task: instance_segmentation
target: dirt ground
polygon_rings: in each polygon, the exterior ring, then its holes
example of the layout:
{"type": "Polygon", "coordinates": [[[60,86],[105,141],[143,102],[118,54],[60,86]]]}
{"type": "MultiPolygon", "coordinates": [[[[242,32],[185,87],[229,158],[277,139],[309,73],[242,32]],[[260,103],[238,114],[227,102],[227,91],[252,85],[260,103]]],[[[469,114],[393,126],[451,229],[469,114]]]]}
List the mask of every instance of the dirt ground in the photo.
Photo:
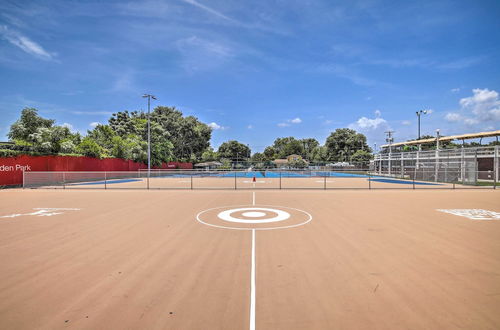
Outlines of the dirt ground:
{"type": "MultiPolygon", "coordinates": [[[[285,225],[290,221],[301,226],[285,229],[255,231],[256,329],[500,329],[500,220],[476,220],[441,212],[436,209],[481,209],[500,212],[500,190],[275,190],[148,190],[29,190],[0,190],[0,329],[248,329],[251,319],[252,230],[236,230],[211,227],[197,221],[197,215],[208,222],[224,223],[211,208],[257,207],[290,208],[290,218],[279,223],[285,225]]],[[[259,214],[248,214],[258,220],[259,214]]]]}

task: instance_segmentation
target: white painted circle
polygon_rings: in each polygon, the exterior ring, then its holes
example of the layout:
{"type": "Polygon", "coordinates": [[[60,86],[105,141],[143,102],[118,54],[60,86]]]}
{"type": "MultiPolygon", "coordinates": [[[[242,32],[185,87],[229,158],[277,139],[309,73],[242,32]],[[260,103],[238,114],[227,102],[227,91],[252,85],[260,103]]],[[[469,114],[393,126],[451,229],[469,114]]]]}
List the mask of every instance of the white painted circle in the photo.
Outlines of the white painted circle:
{"type": "Polygon", "coordinates": [[[248,223],[252,224],[259,223],[266,223],[277,222],[285,220],[291,217],[289,213],[281,210],[268,208],[252,207],[242,208],[231,209],[220,212],[217,216],[221,219],[225,221],[241,223],[248,223]],[[266,218],[257,220],[251,220],[234,217],[230,214],[237,212],[241,212],[242,211],[256,211],[260,213],[263,211],[273,212],[277,214],[276,216],[270,218],[266,218]]]}
{"type": "Polygon", "coordinates": [[[250,211],[248,212],[242,213],[243,216],[248,217],[261,217],[265,216],[265,213],[264,212],[250,211]]]}
{"type": "Polygon", "coordinates": [[[211,227],[224,229],[235,230],[252,231],[250,230],[262,231],[273,230],[294,228],[305,225],[312,221],[313,218],[311,214],[305,211],[291,207],[277,206],[265,205],[271,207],[277,207],[283,209],[287,209],[298,212],[303,213],[307,218],[303,221],[299,223],[288,225],[284,225],[272,227],[257,228],[237,227],[232,227],[219,225],[208,222],[202,219],[202,216],[208,212],[219,209],[228,208],[232,206],[224,206],[211,208],[200,212],[196,215],[196,220],[200,223],[211,227]]]}

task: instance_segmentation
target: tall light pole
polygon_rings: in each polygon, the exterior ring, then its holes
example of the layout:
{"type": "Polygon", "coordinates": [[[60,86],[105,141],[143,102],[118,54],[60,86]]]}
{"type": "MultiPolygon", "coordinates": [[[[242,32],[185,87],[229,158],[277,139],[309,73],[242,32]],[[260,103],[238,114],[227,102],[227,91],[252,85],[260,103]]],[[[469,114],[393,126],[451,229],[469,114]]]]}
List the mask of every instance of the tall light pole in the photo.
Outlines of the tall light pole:
{"type": "MultiPolygon", "coordinates": [[[[148,98],[148,114],[147,119],[148,139],[148,148],[147,152],[148,156],[148,180],[150,176],[151,163],[151,159],[150,136],[150,103],[151,99],[156,100],[158,99],[153,95],[149,94],[145,94],[141,97],[146,98],[148,98]]],[[[149,181],[148,184],[149,186],[149,181]]]]}
{"type": "Polygon", "coordinates": [[[418,119],[418,138],[419,140],[421,136],[420,131],[420,118],[422,114],[427,114],[428,111],[426,110],[420,110],[416,112],[418,119]]]}

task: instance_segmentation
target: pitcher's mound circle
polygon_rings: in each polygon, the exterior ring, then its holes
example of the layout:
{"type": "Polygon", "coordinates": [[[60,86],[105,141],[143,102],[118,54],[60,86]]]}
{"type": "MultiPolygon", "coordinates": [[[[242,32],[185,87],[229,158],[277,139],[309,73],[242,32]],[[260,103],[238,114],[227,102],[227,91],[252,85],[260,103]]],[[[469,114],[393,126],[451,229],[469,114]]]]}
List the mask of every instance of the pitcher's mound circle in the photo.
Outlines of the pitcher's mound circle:
{"type": "Polygon", "coordinates": [[[199,222],[206,225],[219,228],[241,230],[266,230],[291,228],[303,225],[311,221],[312,217],[308,212],[294,208],[279,206],[260,205],[254,206],[244,205],[242,206],[229,206],[212,208],[198,213],[196,217],[199,222]]]}

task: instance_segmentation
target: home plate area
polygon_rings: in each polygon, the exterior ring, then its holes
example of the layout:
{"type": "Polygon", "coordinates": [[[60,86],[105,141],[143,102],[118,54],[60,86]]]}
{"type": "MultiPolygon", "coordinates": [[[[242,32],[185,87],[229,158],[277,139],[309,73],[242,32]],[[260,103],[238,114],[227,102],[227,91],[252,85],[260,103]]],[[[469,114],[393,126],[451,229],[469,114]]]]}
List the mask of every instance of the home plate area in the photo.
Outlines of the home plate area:
{"type": "Polygon", "coordinates": [[[229,206],[212,208],[199,213],[196,219],[201,223],[210,226],[226,229],[247,230],[266,230],[290,228],[304,225],[312,220],[312,216],[308,212],[293,208],[281,206],[259,205],[243,205],[239,206],[229,206]]]}

